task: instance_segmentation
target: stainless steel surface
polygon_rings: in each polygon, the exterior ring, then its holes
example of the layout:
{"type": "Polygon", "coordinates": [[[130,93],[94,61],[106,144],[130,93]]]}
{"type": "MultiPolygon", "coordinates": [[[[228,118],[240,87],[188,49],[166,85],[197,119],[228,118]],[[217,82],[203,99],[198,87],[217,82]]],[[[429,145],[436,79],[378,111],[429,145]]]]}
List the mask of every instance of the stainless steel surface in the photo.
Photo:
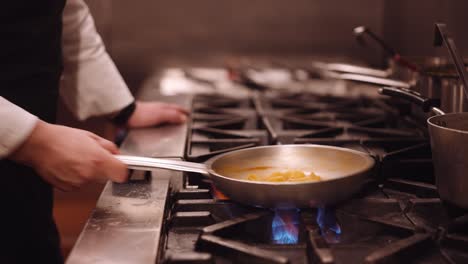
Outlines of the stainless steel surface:
{"type": "Polygon", "coordinates": [[[184,143],[186,138],[187,128],[185,124],[180,125],[161,126],[154,128],[149,128],[137,129],[130,131],[121,147],[121,153],[141,156],[173,158],[183,158],[183,153],[185,145],[184,143]]]}
{"type": "Polygon", "coordinates": [[[464,112],[468,111],[468,101],[466,98],[463,86],[458,79],[445,79],[441,81],[441,94],[440,98],[441,102],[441,106],[440,108],[444,111],[448,113],[453,113],[464,112]]]}
{"type": "MultiPolygon", "coordinates": [[[[131,155],[153,157],[178,158],[183,158],[184,156],[185,143],[187,132],[187,127],[185,123],[181,125],[166,125],[150,128],[134,129],[130,131],[121,146],[121,153],[131,155]]],[[[145,100],[156,100],[171,103],[176,103],[188,109],[190,108],[191,99],[191,95],[166,96],[162,96],[153,86],[152,89],[143,89],[140,93],[145,100]]]]}
{"type": "Polygon", "coordinates": [[[155,170],[151,173],[158,175],[147,182],[119,184],[107,183],[90,218],[66,261],[67,264],[107,263],[111,264],[126,263],[144,263],[153,264],[158,257],[159,243],[164,216],[164,212],[170,180],[173,176],[174,172],[163,170],[155,170]]]}
{"type": "Polygon", "coordinates": [[[167,159],[150,158],[134,156],[120,155],[116,155],[114,156],[127,165],[129,169],[144,170],[149,170],[157,168],[173,170],[179,171],[192,172],[204,174],[208,174],[208,168],[204,164],[184,161],[171,160],[167,159]]]}
{"type": "MultiPolygon", "coordinates": [[[[173,171],[152,169],[151,173],[153,177],[145,177],[144,171],[136,171],[142,177],[131,177],[140,180],[121,184],[107,183],[97,203],[96,207],[85,226],[66,262],[67,264],[86,263],[149,263],[154,264],[159,258],[160,238],[165,217],[165,209],[169,191],[180,188],[182,180],[182,173],[173,171]]],[[[175,126],[161,126],[153,128],[132,130],[122,144],[121,153],[136,155],[167,158],[172,157],[180,160],[184,156],[185,142],[187,130],[187,124],[175,126]]],[[[142,91],[145,95],[137,97],[147,100],[155,100],[178,103],[189,109],[190,98],[182,95],[175,97],[163,97],[151,91],[142,91]]]]}
{"type": "Polygon", "coordinates": [[[416,77],[418,78],[417,83],[415,87],[418,87],[420,92],[425,96],[429,98],[436,98],[441,99],[443,92],[444,87],[447,87],[446,82],[449,81],[453,81],[453,78],[433,75],[426,75],[420,74],[416,77]]]}
{"type": "Polygon", "coordinates": [[[436,180],[436,184],[441,198],[442,199],[462,208],[468,208],[468,179],[467,175],[468,169],[468,113],[451,113],[453,114],[440,115],[432,117],[428,119],[429,128],[436,180]]]}

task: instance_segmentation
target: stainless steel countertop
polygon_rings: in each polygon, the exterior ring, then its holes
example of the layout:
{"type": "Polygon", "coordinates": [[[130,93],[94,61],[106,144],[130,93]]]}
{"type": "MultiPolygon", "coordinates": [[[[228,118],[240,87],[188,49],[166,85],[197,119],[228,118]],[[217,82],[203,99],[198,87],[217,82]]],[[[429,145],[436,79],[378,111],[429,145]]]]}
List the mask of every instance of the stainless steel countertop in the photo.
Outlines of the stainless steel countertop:
{"type": "MultiPolygon", "coordinates": [[[[159,258],[159,238],[161,234],[165,217],[164,212],[168,197],[167,195],[171,190],[180,188],[182,181],[182,173],[164,170],[151,170],[151,177],[145,176],[145,172],[136,172],[129,183],[119,184],[108,182],[105,186],[96,206],[68,258],[66,264],[91,263],[155,263],[159,258]]],[[[187,128],[187,124],[181,125],[169,125],[152,128],[134,130],[130,131],[121,148],[121,152],[125,154],[182,159],[184,155],[187,128]]],[[[139,98],[145,100],[156,100],[177,103],[188,108],[191,101],[191,96],[164,97],[159,95],[156,88],[150,88],[143,91],[139,98]]]]}

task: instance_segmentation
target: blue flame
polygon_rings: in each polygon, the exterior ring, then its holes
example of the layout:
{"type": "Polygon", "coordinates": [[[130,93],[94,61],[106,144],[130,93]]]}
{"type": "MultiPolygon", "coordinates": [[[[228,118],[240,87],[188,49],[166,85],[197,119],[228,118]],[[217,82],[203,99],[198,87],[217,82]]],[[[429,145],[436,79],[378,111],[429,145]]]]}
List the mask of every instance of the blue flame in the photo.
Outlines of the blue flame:
{"type": "Polygon", "coordinates": [[[294,211],[289,210],[287,211],[275,211],[275,215],[272,222],[272,239],[275,244],[297,244],[299,239],[299,231],[298,227],[299,223],[298,218],[298,213],[295,209],[294,211]]]}
{"type": "Polygon", "coordinates": [[[319,207],[317,213],[317,222],[322,232],[325,232],[329,230],[333,231],[336,234],[341,234],[342,232],[341,228],[336,218],[334,210],[329,208],[319,207]]]}
{"type": "Polygon", "coordinates": [[[334,210],[329,208],[318,208],[317,212],[317,216],[316,220],[320,228],[322,236],[328,243],[333,244],[340,242],[340,235],[342,232],[341,228],[336,218],[334,210]]]}

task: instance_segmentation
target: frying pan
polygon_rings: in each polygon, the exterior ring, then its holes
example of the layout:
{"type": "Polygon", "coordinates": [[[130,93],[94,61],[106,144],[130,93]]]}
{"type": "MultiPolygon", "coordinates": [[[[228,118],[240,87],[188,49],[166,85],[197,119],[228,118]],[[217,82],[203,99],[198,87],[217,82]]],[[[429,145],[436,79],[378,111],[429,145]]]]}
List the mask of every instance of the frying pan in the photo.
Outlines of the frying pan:
{"type": "Polygon", "coordinates": [[[254,206],[270,208],[299,208],[321,206],[338,202],[357,192],[365,181],[375,162],[373,158],[366,154],[353,150],[331,146],[315,145],[275,145],[250,148],[229,152],[212,158],[205,163],[199,163],[142,157],[115,155],[131,169],[152,169],[157,168],[200,173],[210,178],[217,188],[231,199],[238,202],[254,206]],[[268,175],[275,171],[280,171],[285,169],[292,169],[313,172],[321,177],[321,181],[305,182],[264,182],[247,180],[247,175],[253,173],[260,175],[268,175]]]}
{"type": "Polygon", "coordinates": [[[426,112],[431,112],[436,115],[427,119],[431,141],[432,155],[435,173],[437,188],[441,199],[449,203],[462,208],[468,209],[468,113],[454,113],[446,114],[441,110],[433,105],[435,101],[424,97],[420,94],[410,90],[391,87],[383,87],[379,92],[386,95],[402,98],[413,102],[419,105],[426,112]]]}

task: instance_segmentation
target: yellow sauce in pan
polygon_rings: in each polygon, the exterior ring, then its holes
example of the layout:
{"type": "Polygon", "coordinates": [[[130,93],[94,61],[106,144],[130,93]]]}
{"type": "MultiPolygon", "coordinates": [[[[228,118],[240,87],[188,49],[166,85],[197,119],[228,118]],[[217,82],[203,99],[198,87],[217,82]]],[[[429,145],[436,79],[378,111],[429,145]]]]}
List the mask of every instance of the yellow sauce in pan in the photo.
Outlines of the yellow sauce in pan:
{"type": "Polygon", "coordinates": [[[284,170],[282,171],[277,171],[267,175],[249,174],[248,173],[247,180],[253,181],[274,182],[298,182],[315,181],[319,181],[322,179],[312,172],[308,173],[298,170],[284,170]]]}
{"type": "Polygon", "coordinates": [[[268,166],[258,166],[254,167],[242,168],[229,167],[219,171],[220,173],[225,175],[229,175],[234,178],[238,178],[247,180],[251,181],[268,182],[299,182],[320,181],[322,180],[320,176],[317,175],[313,172],[309,172],[301,170],[295,169],[283,169],[278,167],[268,166]]]}

